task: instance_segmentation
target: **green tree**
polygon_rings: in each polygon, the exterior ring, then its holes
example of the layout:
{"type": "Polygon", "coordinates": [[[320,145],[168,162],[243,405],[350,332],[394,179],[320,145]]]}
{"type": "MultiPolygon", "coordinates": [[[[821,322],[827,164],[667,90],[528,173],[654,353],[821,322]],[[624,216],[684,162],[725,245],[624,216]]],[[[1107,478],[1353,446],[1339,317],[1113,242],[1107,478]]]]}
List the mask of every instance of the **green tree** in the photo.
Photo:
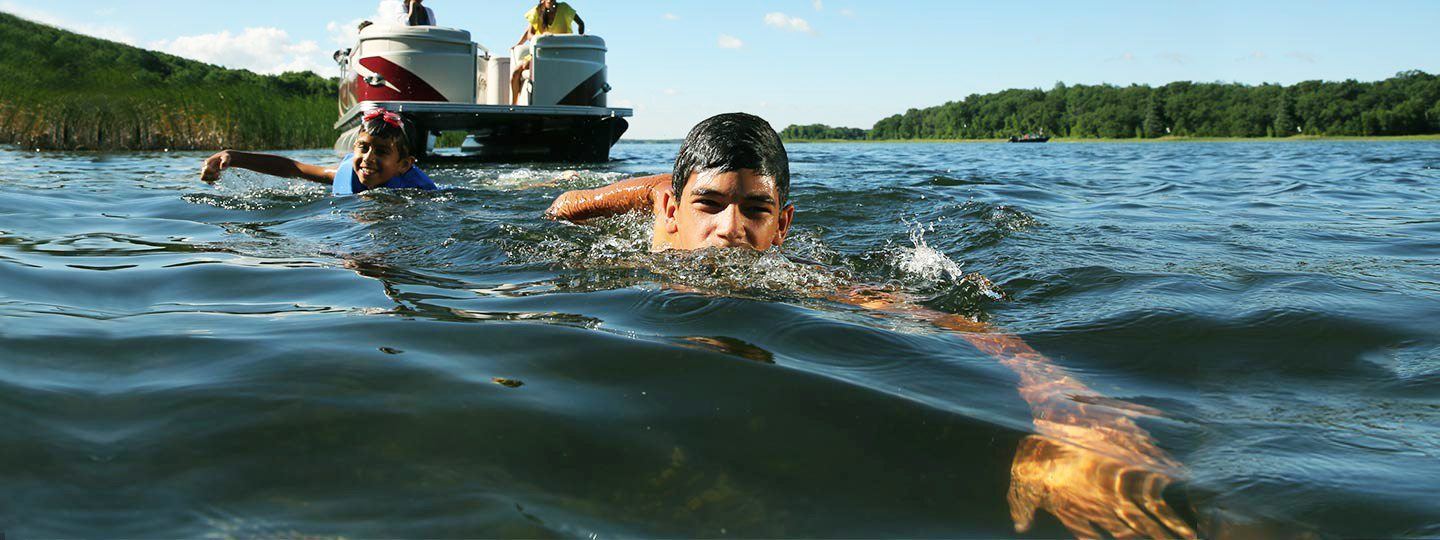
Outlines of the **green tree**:
{"type": "Polygon", "coordinates": [[[1275,136],[1282,137],[1287,137],[1296,133],[1299,125],[1295,115],[1295,104],[1293,96],[1289,90],[1285,90],[1281,94],[1277,101],[1275,109],[1275,118],[1273,124],[1273,132],[1275,136]]]}
{"type": "Polygon", "coordinates": [[[1147,105],[1147,112],[1143,124],[1143,132],[1145,137],[1150,138],[1155,138],[1162,137],[1167,134],[1168,121],[1165,117],[1163,105],[1164,101],[1164,97],[1163,90],[1157,90],[1150,93],[1147,105]]]}

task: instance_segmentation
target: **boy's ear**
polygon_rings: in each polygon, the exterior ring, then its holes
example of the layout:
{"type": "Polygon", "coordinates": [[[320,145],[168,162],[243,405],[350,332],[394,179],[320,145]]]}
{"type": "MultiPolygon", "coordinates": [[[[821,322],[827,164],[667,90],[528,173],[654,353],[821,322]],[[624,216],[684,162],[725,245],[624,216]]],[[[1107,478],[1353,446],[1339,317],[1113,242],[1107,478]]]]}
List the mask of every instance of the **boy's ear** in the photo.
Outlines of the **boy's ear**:
{"type": "Polygon", "coordinates": [[[676,215],[679,205],[679,200],[671,191],[667,190],[663,192],[662,197],[664,212],[664,228],[667,234],[674,234],[678,232],[678,223],[676,220],[676,215]]]}
{"type": "Polygon", "coordinates": [[[773,245],[777,247],[781,246],[787,237],[789,229],[793,221],[795,210],[794,204],[789,204],[777,215],[778,225],[775,239],[773,241],[773,245]]]}

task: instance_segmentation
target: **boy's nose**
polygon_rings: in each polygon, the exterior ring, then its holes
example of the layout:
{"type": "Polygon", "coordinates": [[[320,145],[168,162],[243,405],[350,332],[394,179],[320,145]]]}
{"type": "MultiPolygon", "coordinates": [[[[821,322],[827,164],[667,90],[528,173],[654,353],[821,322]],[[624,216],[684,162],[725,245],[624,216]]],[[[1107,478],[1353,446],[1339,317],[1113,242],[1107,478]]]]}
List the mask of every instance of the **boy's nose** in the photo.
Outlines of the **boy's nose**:
{"type": "Polygon", "coordinates": [[[730,205],[717,217],[718,221],[715,231],[715,236],[724,241],[724,247],[732,247],[743,245],[744,235],[744,228],[740,211],[738,205],[730,205]]]}

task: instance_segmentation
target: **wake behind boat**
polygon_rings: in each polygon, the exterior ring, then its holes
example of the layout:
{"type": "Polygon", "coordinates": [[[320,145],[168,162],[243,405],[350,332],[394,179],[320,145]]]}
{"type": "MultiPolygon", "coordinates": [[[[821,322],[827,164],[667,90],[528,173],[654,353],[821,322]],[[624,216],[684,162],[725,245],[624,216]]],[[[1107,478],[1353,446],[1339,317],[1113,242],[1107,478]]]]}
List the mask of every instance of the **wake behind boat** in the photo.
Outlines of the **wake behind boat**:
{"type": "Polygon", "coordinates": [[[543,35],[515,50],[516,59],[533,54],[534,63],[515,103],[511,103],[511,57],[495,56],[463,30],[429,26],[368,26],[361,29],[357,45],[334,55],[342,70],[339,94],[340,116],[334,127],[342,132],[336,143],[336,151],[343,154],[352,146],[364,110],[379,106],[402,114],[415,125],[411,145],[426,155],[432,153],[436,134],[443,131],[463,131],[469,134],[461,152],[477,159],[591,162],[609,160],[609,150],[627,130],[632,109],[607,107],[608,86],[604,39],[593,35],[543,35]]]}

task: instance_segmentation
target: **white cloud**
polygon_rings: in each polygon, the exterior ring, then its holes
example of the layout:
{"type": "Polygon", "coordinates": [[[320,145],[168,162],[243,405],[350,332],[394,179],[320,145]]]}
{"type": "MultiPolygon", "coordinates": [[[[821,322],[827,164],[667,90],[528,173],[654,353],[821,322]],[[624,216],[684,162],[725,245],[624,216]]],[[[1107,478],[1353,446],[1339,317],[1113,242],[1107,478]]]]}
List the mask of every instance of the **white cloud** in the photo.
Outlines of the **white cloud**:
{"type": "Polygon", "coordinates": [[[342,48],[354,46],[358,38],[358,25],[365,19],[356,19],[348,22],[336,22],[334,21],[327,23],[326,29],[332,43],[342,48]]]}
{"type": "Polygon", "coordinates": [[[1179,65],[1184,65],[1190,63],[1190,56],[1180,53],[1170,52],[1159,54],[1158,57],[1163,61],[1179,65]]]}
{"type": "Polygon", "coordinates": [[[813,31],[809,23],[804,19],[797,17],[792,17],[780,12],[772,12],[764,16],[764,21],[766,25],[784,30],[806,33],[812,33],[813,31]]]}
{"type": "Polygon", "coordinates": [[[852,9],[848,8],[842,8],[839,12],[840,15],[847,17],[854,17],[855,13],[852,9]]]}
{"type": "Polygon", "coordinates": [[[678,90],[671,88],[667,88],[662,91],[665,95],[670,96],[674,96],[679,94],[678,90]]]}
{"type": "Polygon", "coordinates": [[[1292,51],[1285,54],[1286,57],[1290,59],[1305,63],[1314,63],[1316,59],[1313,54],[1299,51],[1292,51]]]}
{"type": "Polygon", "coordinates": [[[323,75],[335,70],[333,64],[327,65],[318,60],[324,57],[318,44],[313,41],[293,41],[286,31],[275,28],[245,28],[238,35],[225,31],[217,33],[179,37],[172,40],[162,40],[150,44],[149,48],[205,62],[233,68],[246,69],[264,74],[276,74],[288,71],[312,71],[323,75]]]}
{"type": "Polygon", "coordinates": [[[1120,56],[1106,59],[1107,62],[1112,62],[1116,61],[1125,62],[1133,62],[1137,60],[1137,58],[1135,54],[1131,52],[1123,52],[1120,56]]]}
{"type": "Polygon", "coordinates": [[[744,45],[743,41],[733,36],[725,34],[720,34],[718,40],[719,47],[726,49],[741,49],[744,45]]]}
{"type": "Polygon", "coordinates": [[[680,16],[673,13],[666,13],[662,15],[663,19],[671,21],[676,21],[680,20],[680,16]]]}
{"type": "Polygon", "coordinates": [[[357,41],[359,24],[363,21],[368,21],[381,26],[394,25],[399,24],[398,19],[404,11],[402,0],[380,0],[373,14],[344,22],[334,21],[328,22],[326,28],[331,40],[336,45],[343,48],[353,46],[357,41]]]}
{"type": "Polygon", "coordinates": [[[82,34],[127,44],[132,45],[137,44],[137,39],[125,29],[119,26],[76,22],[64,17],[58,16],[45,11],[21,5],[11,1],[0,1],[0,10],[20,17],[29,20],[82,34]]]}
{"type": "Polygon", "coordinates": [[[824,7],[823,4],[823,0],[813,0],[812,5],[816,11],[823,11],[824,7]]]}

